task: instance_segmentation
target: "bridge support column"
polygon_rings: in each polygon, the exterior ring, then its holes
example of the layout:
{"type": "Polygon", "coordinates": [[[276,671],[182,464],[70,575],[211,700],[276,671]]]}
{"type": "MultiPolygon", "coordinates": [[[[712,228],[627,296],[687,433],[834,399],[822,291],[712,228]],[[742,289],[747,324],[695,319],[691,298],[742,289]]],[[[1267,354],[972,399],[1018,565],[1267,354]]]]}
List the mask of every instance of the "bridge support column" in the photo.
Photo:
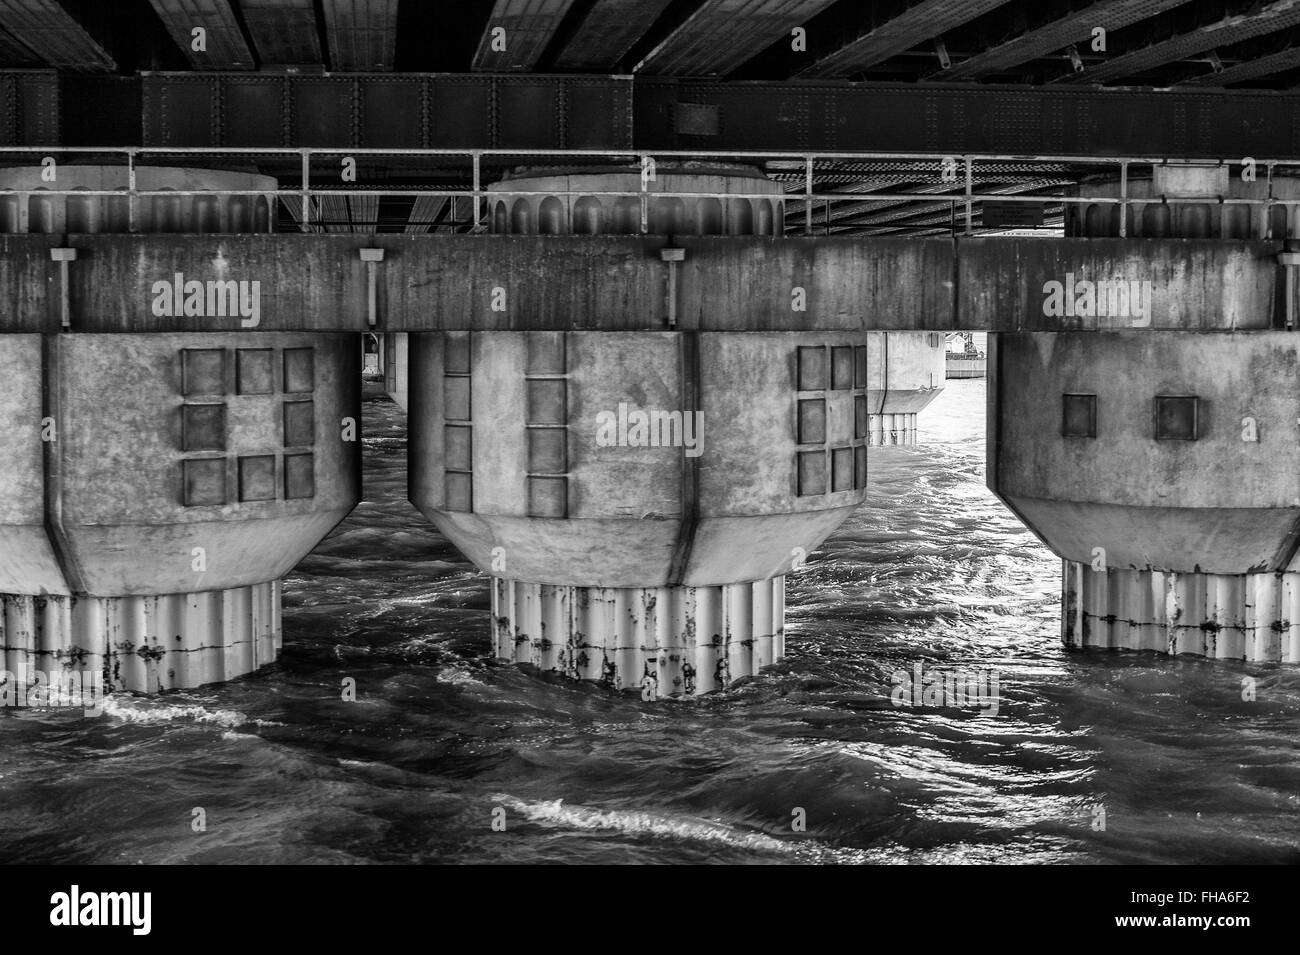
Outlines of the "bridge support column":
{"type": "MultiPolygon", "coordinates": [[[[1176,315],[1185,303],[1155,300],[1140,276],[1045,275],[1044,296],[1059,295],[1065,287],[1113,329],[991,335],[988,484],[1064,562],[1062,637],[1069,646],[1118,648],[1259,662],[1300,662],[1300,335],[1270,328],[1276,316],[1243,315],[1230,322],[1249,331],[1147,330],[1153,314],[1176,315]]],[[[1195,237],[1284,237],[1294,232],[1293,206],[1222,205],[1220,196],[1259,196],[1266,185],[1231,180],[1225,167],[1156,167],[1154,179],[1129,182],[1128,235],[1195,237]]],[[[1117,235],[1122,213],[1117,205],[1100,203],[1070,211],[1066,232],[1086,236],[1117,235]]],[[[1118,193],[1114,183],[1090,183],[1082,191],[1100,196],[1118,193]]],[[[1295,181],[1273,182],[1278,197],[1300,195],[1295,181]]]]}
{"type": "Polygon", "coordinates": [[[1297,647],[1288,635],[1300,617],[1293,599],[1300,541],[1300,441],[1296,440],[1300,406],[1300,335],[1281,331],[1225,332],[1042,332],[996,336],[990,390],[989,485],[1064,562],[1063,635],[1068,645],[1138,649],[1257,661],[1292,662],[1297,647]]]}
{"type": "MultiPolygon", "coordinates": [[[[658,697],[684,697],[719,689],[782,658],[785,579],[865,498],[872,416],[886,399],[882,443],[907,442],[913,413],[942,386],[943,347],[920,335],[921,348],[888,356],[872,347],[885,337],[859,332],[725,332],[696,330],[693,315],[662,331],[601,332],[601,315],[576,315],[572,331],[412,333],[409,337],[410,500],[483,571],[492,575],[497,657],[658,697]]],[[[641,201],[639,170],[527,173],[495,185],[487,207],[494,232],[593,235],[639,233],[643,219],[655,234],[782,234],[781,187],[745,168],[660,165],[641,201]],[[673,198],[660,192],[712,194],[673,198]]]]}
{"type": "Polygon", "coordinates": [[[495,646],[498,658],[581,679],[598,680],[618,689],[639,688],[645,698],[687,697],[720,689],[781,659],[784,654],[784,576],[761,581],[703,587],[600,588],[543,585],[497,578],[493,582],[493,615],[496,623],[495,646]]]}
{"type": "Polygon", "coordinates": [[[909,332],[873,332],[867,334],[868,360],[868,390],[867,394],[869,443],[874,446],[909,446],[919,444],[918,414],[938,396],[945,384],[946,364],[943,335],[939,333],[909,332]]]}
{"type": "MultiPolygon", "coordinates": [[[[173,270],[153,277],[164,287],[138,303],[141,310],[184,302],[185,313],[228,316],[232,331],[148,334],[17,334],[0,337],[0,363],[8,380],[0,401],[7,439],[0,470],[0,694],[13,683],[32,685],[33,670],[46,678],[101,673],[105,689],[154,692],[232,679],[275,661],[281,642],[280,579],[353,508],[360,493],[359,335],[241,330],[241,308],[258,296],[256,275],[240,275],[204,258],[176,278],[173,270]]],[[[4,169],[0,184],[33,192],[0,202],[0,227],[14,231],[68,233],[73,248],[80,233],[127,231],[131,217],[127,195],[81,196],[76,190],[124,188],[125,168],[63,166],[54,189],[41,190],[40,169],[4,169]]],[[[138,168],[140,189],[248,189],[248,195],[141,197],[134,213],[138,229],[173,232],[266,231],[270,226],[267,177],[189,169],[138,168]]]]}
{"type": "Polygon", "coordinates": [[[1298,648],[1287,635],[1300,618],[1294,599],[1300,520],[1298,420],[1300,416],[1300,340],[1291,332],[1246,333],[1044,333],[998,336],[990,408],[989,486],[1065,561],[1063,634],[1069,645],[1141,649],[1260,661],[1295,662],[1298,648]]]}

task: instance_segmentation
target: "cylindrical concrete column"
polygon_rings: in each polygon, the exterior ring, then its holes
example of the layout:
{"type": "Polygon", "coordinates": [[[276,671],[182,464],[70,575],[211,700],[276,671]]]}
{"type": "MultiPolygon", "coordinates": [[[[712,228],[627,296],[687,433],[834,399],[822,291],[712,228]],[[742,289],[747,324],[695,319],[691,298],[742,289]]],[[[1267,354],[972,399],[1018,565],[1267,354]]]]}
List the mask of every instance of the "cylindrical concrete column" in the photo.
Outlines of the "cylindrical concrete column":
{"type": "Polygon", "coordinates": [[[1243,179],[1243,167],[1210,163],[1185,162],[1151,166],[1148,173],[1138,169],[1131,171],[1124,194],[1113,175],[1097,176],[1078,185],[1078,196],[1112,201],[1067,204],[1065,210],[1065,235],[1080,237],[1119,237],[1122,218],[1125,224],[1124,234],[1129,238],[1300,239],[1300,179],[1275,175],[1270,182],[1263,168],[1255,179],[1243,179]],[[1272,206],[1221,201],[1227,199],[1271,199],[1281,200],[1272,206]],[[1128,204],[1113,202],[1127,195],[1128,204]]]}
{"type": "Polygon", "coordinates": [[[1256,662],[1300,663],[1300,616],[1296,602],[1300,589],[1300,574],[1294,572],[1227,575],[1130,570],[1111,568],[1095,570],[1089,565],[1066,561],[1064,570],[1066,611],[1063,615],[1063,639],[1067,646],[1155,650],[1160,652],[1256,662]]]}
{"type": "MultiPolygon", "coordinates": [[[[239,676],[275,660],[281,641],[279,580],[356,505],[360,489],[359,441],[345,439],[346,418],[359,422],[358,340],[354,335],[232,331],[138,335],[77,334],[0,336],[0,359],[10,379],[0,401],[11,439],[0,467],[0,644],[9,674],[93,669],[104,674],[106,688],[142,691],[189,687],[239,676]]],[[[266,230],[271,226],[266,194],[275,180],[245,173],[143,168],[137,171],[138,188],[248,190],[241,196],[140,197],[136,227],[182,231],[266,230]]],[[[0,215],[6,227],[35,231],[77,231],[124,231],[130,222],[124,196],[78,197],[79,189],[125,189],[123,168],[63,166],[55,182],[42,184],[39,169],[0,170],[0,185],[32,191],[22,203],[8,196],[0,215]]],[[[175,294],[236,302],[257,293],[258,275],[215,274],[206,259],[185,272],[175,294]]]]}
{"type": "Polygon", "coordinates": [[[712,587],[611,588],[558,586],[495,578],[492,591],[496,654],[500,659],[602,681],[618,689],[638,689],[645,698],[690,696],[723,688],[780,659],[784,651],[783,610],[784,576],[765,580],[712,587]]]}

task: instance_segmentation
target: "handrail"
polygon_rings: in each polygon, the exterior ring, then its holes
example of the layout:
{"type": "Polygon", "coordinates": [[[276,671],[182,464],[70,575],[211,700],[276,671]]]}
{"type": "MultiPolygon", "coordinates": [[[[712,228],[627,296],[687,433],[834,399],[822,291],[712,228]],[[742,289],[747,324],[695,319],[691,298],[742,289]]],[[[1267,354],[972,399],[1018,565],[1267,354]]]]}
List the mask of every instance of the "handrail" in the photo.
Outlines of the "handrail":
{"type": "MultiPolygon", "coordinates": [[[[1273,207],[1297,201],[1273,196],[1273,185],[1277,172],[1293,168],[1300,175],[1300,160],[1256,159],[1170,160],[1164,157],[856,151],[828,152],[823,151],[559,149],[508,149],[257,147],[0,146],[0,162],[17,157],[78,155],[97,158],[120,156],[129,173],[127,188],[107,190],[44,188],[0,189],[0,197],[51,192],[71,192],[84,196],[129,196],[129,231],[136,231],[138,199],[165,196],[261,196],[300,201],[299,226],[302,232],[313,231],[312,201],[325,197],[421,197],[466,198],[474,200],[473,229],[482,229],[485,200],[505,197],[590,195],[590,191],[510,190],[508,181],[485,188],[482,181],[484,161],[536,158],[554,161],[590,158],[637,161],[643,170],[662,160],[753,161],[790,165],[778,171],[801,177],[803,187],[778,196],[766,193],[653,190],[655,198],[779,199],[804,205],[804,234],[813,235],[813,206],[823,205],[829,226],[831,208],[837,203],[909,202],[962,204],[967,235],[973,233],[975,203],[1117,204],[1126,208],[1136,200],[1129,195],[1130,167],[1136,165],[1218,168],[1253,165],[1269,189],[1266,197],[1159,197],[1159,202],[1273,207]],[[139,189],[135,183],[142,158],[184,156],[299,159],[302,183],[297,187],[268,190],[194,189],[139,189]],[[461,159],[469,187],[390,188],[382,186],[343,188],[311,183],[312,159],[367,156],[461,159]],[[1092,197],[1066,195],[1059,186],[1031,187],[1022,193],[987,193],[975,189],[979,165],[1000,163],[1061,164],[1114,168],[1120,183],[1120,196],[1092,197]],[[817,162],[936,161],[941,180],[954,186],[952,191],[936,193],[882,192],[818,192],[814,187],[817,162]]],[[[601,190],[601,195],[641,199],[641,232],[647,231],[648,179],[643,175],[639,191],[601,190]]],[[[1120,215],[1120,232],[1125,235],[1128,216],[1120,215]]],[[[1062,176],[1059,170],[1044,170],[1043,175],[1062,176]]]]}

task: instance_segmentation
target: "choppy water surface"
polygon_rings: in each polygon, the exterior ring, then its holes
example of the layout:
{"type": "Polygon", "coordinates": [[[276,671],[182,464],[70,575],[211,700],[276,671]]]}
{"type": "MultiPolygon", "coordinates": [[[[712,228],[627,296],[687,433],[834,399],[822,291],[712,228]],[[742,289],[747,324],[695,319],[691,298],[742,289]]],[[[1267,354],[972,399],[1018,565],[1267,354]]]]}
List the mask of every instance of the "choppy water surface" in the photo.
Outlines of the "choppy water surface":
{"type": "Polygon", "coordinates": [[[788,660],[727,692],[693,702],[658,702],[497,664],[489,658],[489,592],[482,578],[406,503],[404,418],[386,399],[366,402],[366,501],[286,582],[285,652],[279,665],[229,685],[153,699],[116,695],[98,720],[57,712],[0,712],[0,860],[55,862],[1294,862],[1300,860],[1300,672],[1143,656],[1065,652],[1058,643],[1058,563],[983,487],[984,381],[954,381],[923,417],[925,447],[872,451],[872,500],[788,582],[788,660]],[[996,717],[972,709],[895,707],[890,674],[919,664],[930,669],[998,674],[1000,703],[996,717]],[[1259,679],[1255,703],[1240,698],[1246,672],[1259,679]],[[358,702],[341,701],[343,677],[357,680],[358,702]],[[206,810],[207,832],[190,829],[195,806],[206,810]],[[505,809],[506,832],[492,831],[493,808],[505,809]],[[806,832],[790,831],[796,808],[806,813],[806,832]]]}

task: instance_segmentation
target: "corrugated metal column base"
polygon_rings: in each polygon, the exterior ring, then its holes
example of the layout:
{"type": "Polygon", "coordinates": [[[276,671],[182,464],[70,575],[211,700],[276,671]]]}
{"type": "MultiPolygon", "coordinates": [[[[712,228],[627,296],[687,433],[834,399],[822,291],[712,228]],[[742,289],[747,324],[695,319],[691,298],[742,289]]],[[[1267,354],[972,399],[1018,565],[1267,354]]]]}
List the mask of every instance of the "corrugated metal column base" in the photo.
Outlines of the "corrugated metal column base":
{"type": "Polygon", "coordinates": [[[104,672],[104,691],[121,690],[144,692],[188,688],[233,679],[277,660],[281,644],[281,582],[271,582],[226,590],[183,594],[126,597],[0,595],[0,652],[6,672],[16,675],[36,670],[48,674],[71,670],[104,672]]]}
{"type": "Polygon", "coordinates": [[[1300,663],[1300,573],[1273,573],[1230,575],[1108,569],[1096,572],[1088,565],[1064,560],[1062,635],[1067,646],[1158,650],[1169,654],[1190,653],[1210,658],[1279,663],[1300,663]]]}
{"type": "Polygon", "coordinates": [[[529,664],[575,678],[600,681],[621,689],[637,689],[651,696],[689,697],[721,689],[784,657],[784,576],[756,582],[707,587],[598,588],[534,584],[494,577],[492,592],[496,656],[502,660],[529,664]]]}
{"type": "Polygon", "coordinates": [[[917,445],[917,413],[883,414],[868,414],[867,436],[869,445],[876,446],[903,445],[917,445]]]}

